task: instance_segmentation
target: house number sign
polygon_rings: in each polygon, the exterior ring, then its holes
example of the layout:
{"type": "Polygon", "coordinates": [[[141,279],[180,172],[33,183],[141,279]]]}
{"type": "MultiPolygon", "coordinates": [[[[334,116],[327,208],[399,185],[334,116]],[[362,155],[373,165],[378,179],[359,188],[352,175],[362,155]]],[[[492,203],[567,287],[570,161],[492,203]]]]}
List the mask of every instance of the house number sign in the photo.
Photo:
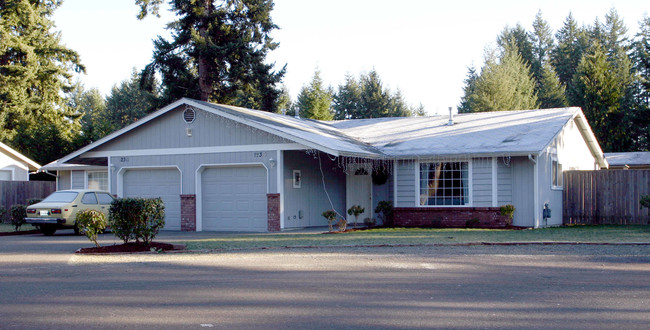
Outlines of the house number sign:
{"type": "Polygon", "coordinates": [[[263,157],[263,152],[254,152],[253,155],[254,158],[259,158],[263,157]]]}
{"type": "Polygon", "coordinates": [[[127,157],[120,157],[120,162],[129,162],[129,158],[127,157]]]}

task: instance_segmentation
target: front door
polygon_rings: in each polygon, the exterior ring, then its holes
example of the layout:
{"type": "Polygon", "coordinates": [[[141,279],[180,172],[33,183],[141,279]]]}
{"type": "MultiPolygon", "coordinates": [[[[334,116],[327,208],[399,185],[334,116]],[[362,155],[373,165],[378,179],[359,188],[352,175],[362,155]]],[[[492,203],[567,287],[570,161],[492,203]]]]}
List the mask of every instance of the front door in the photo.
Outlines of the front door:
{"type": "Polygon", "coordinates": [[[354,165],[350,165],[348,174],[346,178],[346,215],[349,225],[353,225],[355,219],[354,215],[348,215],[347,210],[353,206],[358,205],[364,208],[364,212],[358,216],[357,224],[363,224],[365,218],[371,218],[373,213],[372,206],[372,185],[371,172],[372,170],[370,164],[356,164],[354,165]]]}

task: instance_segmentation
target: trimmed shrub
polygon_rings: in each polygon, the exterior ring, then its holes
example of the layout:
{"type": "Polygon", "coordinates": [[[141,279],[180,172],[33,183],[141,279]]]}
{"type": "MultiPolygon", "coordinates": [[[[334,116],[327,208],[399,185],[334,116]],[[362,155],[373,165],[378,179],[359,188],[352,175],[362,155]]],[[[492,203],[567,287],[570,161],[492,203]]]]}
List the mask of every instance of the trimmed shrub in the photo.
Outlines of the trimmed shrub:
{"type": "Polygon", "coordinates": [[[354,215],[355,219],[354,224],[354,228],[356,228],[357,224],[358,216],[366,211],[365,210],[365,209],[359,205],[354,205],[347,210],[348,215],[354,215]]]}
{"type": "Polygon", "coordinates": [[[164,204],[161,198],[121,198],[112,202],[109,212],[109,220],[112,232],[126,244],[130,240],[134,240],[138,243],[142,242],[145,245],[149,245],[153,239],[164,226],[165,222],[164,204]]]}
{"type": "Polygon", "coordinates": [[[322,213],[322,216],[326,218],[328,222],[329,230],[331,233],[333,230],[333,224],[336,217],[336,212],[333,210],[327,210],[322,213]]]}
{"type": "Polygon", "coordinates": [[[8,213],[6,208],[4,206],[0,206],[0,223],[4,223],[6,219],[8,213]]]}
{"type": "Polygon", "coordinates": [[[40,202],[44,199],[41,198],[30,198],[26,200],[26,204],[27,206],[39,203],[40,202]]]}
{"type": "Polygon", "coordinates": [[[86,209],[78,213],[75,220],[80,232],[86,235],[92,243],[93,242],[97,247],[101,247],[100,246],[97,241],[98,234],[102,232],[107,226],[107,221],[105,215],[99,211],[90,209],[86,209]]]}
{"type": "Polygon", "coordinates": [[[508,217],[508,220],[507,225],[512,225],[513,216],[514,216],[515,209],[514,205],[508,204],[507,204],[500,207],[500,214],[508,217]]]}
{"type": "Polygon", "coordinates": [[[15,231],[18,231],[20,228],[25,222],[25,217],[27,217],[26,210],[26,206],[21,204],[18,204],[11,207],[9,213],[10,211],[10,216],[12,225],[15,227],[15,231]]]}
{"type": "Polygon", "coordinates": [[[392,227],[393,225],[393,206],[391,201],[380,201],[375,209],[375,213],[377,213],[379,217],[382,221],[383,226],[386,227],[392,227]]]}
{"type": "Polygon", "coordinates": [[[640,205],[642,209],[644,207],[650,209],[650,195],[642,195],[640,199],[640,205]]]}

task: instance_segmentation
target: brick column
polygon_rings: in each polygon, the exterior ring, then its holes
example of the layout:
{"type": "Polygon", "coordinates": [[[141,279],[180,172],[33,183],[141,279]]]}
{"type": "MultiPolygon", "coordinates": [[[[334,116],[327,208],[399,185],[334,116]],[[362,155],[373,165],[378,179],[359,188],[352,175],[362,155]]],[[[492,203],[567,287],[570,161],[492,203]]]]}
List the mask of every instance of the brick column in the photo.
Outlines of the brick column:
{"type": "Polygon", "coordinates": [[[267,208],[268,230],[270,232],[276,232],[280,231],[280,193],[268,193],[267,196],[267,208]]]}
{"type": "Polygon", "coordinates": [[[180,195],[181,201],[181,231],[196,231],[196,195],[192,194],[187,195],[180,195]]]}

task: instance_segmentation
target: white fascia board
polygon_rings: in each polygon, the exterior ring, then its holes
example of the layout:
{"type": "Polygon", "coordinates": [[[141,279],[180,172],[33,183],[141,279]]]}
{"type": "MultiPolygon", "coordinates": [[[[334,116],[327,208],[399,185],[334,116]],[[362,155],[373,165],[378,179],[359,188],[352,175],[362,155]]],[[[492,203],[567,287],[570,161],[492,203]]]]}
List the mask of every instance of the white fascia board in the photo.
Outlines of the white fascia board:
{"type": "Polygon", "coordinates": [[[596,159],[598,163],[601,168],[606,168],[610,167],[605,158],[601,148],[588,122],[585,117],[583,111],[579,110],[574,117],[579,130],[581,133],[593,155],[596,159]]]}
{"type": "Polygon", "coordinates": [[[1,149],[12,158],[18,161],[24,162],[27,166],[29,171],[30,170],[37,170],[42,167],[41,166],[41,165],[28,158],[12,148],[5,144],[1,142],[0,143],[0,149],[1,149]]]}
{"type": "Polygon", "coordinates": [[[196,154],[216,153],[235,152],[273,151],[278,150],[304,150],[309,148],[296,143],[291,144],[271,144],[249,145],[222,146],[208,147],[180,148],[143,149],[131,150],[122,150],[106,151],[88,152],[84,156],[93,157],[133,156],[173,155],[196,154]]]}

